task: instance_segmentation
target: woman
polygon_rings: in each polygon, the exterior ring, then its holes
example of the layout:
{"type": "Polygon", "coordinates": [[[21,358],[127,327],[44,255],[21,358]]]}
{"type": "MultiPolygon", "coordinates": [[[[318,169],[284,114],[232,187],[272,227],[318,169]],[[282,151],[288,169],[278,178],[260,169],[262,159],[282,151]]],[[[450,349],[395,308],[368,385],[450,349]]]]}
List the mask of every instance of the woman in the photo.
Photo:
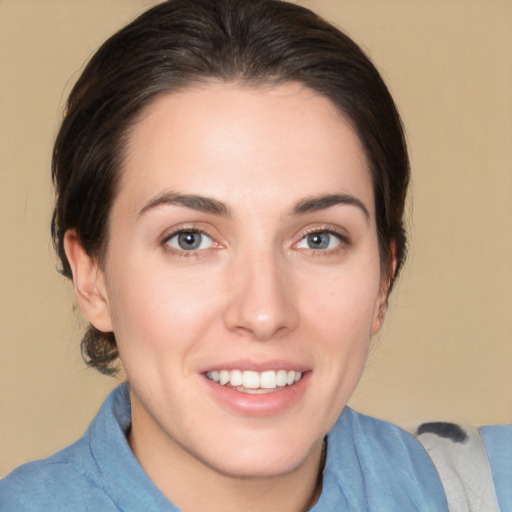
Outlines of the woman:
{"type": "Polygon", "coordinates": [[[388,296],[406,255],[402,213],[410,170],[400,120],[389,93],[373,65],[350,39],[305,9],[282,2],[238,0],[194,1],[172,0],[155,7],[107,41],[94,56],[70,95],[68,110],[55,145],[53,171],[57,197],[52,230],[63,273],[73,280],[77,301],[91,325],[81,345],[89,365],[110,374],[119,356],[129,382],[112,392],[83,439],[51,458],[21,467],[0,483],[1,510],[415,510],[447,511],[443,487],[429,456],[415,439],[394,426],[358,414],[345,407],[363,369],[370,337],[383,325],[388,296]]]}

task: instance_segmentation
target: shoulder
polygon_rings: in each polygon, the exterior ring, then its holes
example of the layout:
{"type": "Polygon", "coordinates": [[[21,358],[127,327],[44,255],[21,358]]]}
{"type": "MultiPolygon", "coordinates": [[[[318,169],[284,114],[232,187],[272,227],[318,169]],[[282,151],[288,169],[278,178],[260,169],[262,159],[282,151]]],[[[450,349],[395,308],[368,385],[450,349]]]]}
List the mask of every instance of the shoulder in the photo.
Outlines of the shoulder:
{"type": "Polygon", "coordinates": [[[85,512],[94,511],[109,512],[151,510],[174,510],[165,497],[153,484],[138,463],[128,444],[125,433],[131,422],[130,406],[127,385],[121,385],[114,389],[106,399],[82,438],[63,450],[46,459],[32,462],[19,467],[0,481],[0,512],[85,512]]]}
{"type": "Polygon", "coordinates": [[[512,424],[500,425],[485,426],[480,428],[480,433],[490,459],[491,465],[496,464],[498,470],[501,468],[507,471],[512,471],[512,424]]]}
{"type": "Polygon", "coordinates": [[[403,455],[407,455],[405,462],[409,463],[417,459],[427,465],[431,464],[429,459],[421,445],[413,435],[401,428],[389,422],[359,413],[346,407],[332,431],[336,437],[350,433],[356,449],[374,458],[381,453],[383,461],[391,461],[398,457],[402,460],[403,455]]]}
{"type": "Polygon", "coordinates": [[[94,483],[81,466],[81,461],[87,460],[84,439],[79,439],[76,443],[46,459],[32,462],[20,466],[0,481],[0,510],[12,512],[35,512],[50,511],[54,512],[74,510],[89,510],[85,501],[86,496],[94,497],[96,493],[94,483]]]}
{"type": "Polygon", "coordinates": [[[112,455],[125,449],[129,451],[121,426],[117,421],[116,414],[126,423],[130,422],[129,406],[126,389],[122,386],[115,389],[105,401],[97,415],[83,436],[73,444],[46,459],[30,462],[17,468],[0,481],[0,511],[17,512],[48,512],[101,510],[103,512],[118,510],[106,489],[109,473],[118,474],[126,465],[124,459],[113,472],[108,464],[109,459],[117,460],[112,455]]]}
{"type": "Polygon", "coordinates": [[[489,461],[497,497],[499,503],[502,510],[507,511],[512,511],[512,424],[505,425],[485,426],[480,429],[480,433],[489,461]]]}
{"type": "Polygon", "coordinates": [[[356,507],[363,502],[366,510],[417,510],[438,512],[447,510],[446,497],[438,474],[428,454],[414,436],[397,426],[381,420],[358,413],[349,408],[345,409],[329,434],[326,469],[341,486],[351,487],[351,493],[358,494],[351,506],[356,507]]]}

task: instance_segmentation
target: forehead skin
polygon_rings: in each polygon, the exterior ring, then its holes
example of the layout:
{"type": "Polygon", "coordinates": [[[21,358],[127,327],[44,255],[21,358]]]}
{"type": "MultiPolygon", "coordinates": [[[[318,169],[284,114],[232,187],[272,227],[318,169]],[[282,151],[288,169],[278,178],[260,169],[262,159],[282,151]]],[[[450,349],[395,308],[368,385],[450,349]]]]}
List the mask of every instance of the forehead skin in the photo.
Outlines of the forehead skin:
{"type": "MultiPolygon", "coordinates": [[[[364,169],[365,179],[372,185],[367,161],[360,141],[348,120],[342,116],[331,101],[300,84],[289,83],[278,86],[255,89],[235,84],[211,83],[162,96],[154,101],[143,113],[130,131],[122,165],[119,192],[133,176],[138,183],[136,196],[142,201],[132,202],[133,210],[142,207],[141,202],[152,195],[150,174],[172,172],[173,187],[180,191],[191,188],[205,195],[224,193],[232,200],[236,200],[232,193],[241,182],[245,188],[251,185],[251,191],[260,190],[270,204],[280,192],[290,188],[289,176],[295,176],[298,184],[302,176],[313,182],[316,171],[330,169],[334,187],[338,182],[337,193],[354,185],[357,190],[357,183],[347,183],[341,165],[364,169]],[[274,177],[282,176],[282,186],[266,191],[262,185],[263,170],[271,171],[274,177]],[[216,181],[209,183],[204,177],[205,168],[216,181]],[[228,168],[236,170],[229,177],[225,175],[228,168]],[[182,161],[180,156],[187,152],[187,162],[182,161]],[[204,160],[203,155],[208,155],[208,161],[204,160]],[[276,111],[280,117],[276,123],[276,111]]],[[[373,188],[367,205],[372,221],[374,213],[373,188]]]]}

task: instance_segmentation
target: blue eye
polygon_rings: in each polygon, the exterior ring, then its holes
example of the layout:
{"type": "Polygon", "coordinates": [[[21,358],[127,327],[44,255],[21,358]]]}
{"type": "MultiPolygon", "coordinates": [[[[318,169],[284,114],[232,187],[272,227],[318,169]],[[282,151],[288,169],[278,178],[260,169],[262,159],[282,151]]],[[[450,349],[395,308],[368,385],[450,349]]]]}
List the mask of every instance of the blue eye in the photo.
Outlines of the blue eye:
{"type": "Polygon", "coordinates": [[[188,230],[184,230],[176,233],[166,240],[166,244],[175,249],[185,251],[190,251],[207,249],[213,246],[213,240],[208,236],[200,231],[188,230]]]}
{"type": "Polygon", "coordinates": [[[339,236],[331,232],[327,231],[318,231],[309,234],[303,237],[299,243],[297,247],[303,249],[321,250],[332,249],[338,246],[342,242],[339,236]]]}

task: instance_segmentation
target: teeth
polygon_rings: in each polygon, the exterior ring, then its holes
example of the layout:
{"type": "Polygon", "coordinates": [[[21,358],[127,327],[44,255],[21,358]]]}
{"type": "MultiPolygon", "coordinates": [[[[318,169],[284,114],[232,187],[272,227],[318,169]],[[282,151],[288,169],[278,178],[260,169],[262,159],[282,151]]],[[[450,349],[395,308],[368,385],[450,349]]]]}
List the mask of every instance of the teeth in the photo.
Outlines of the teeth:
{"type": "Polygon", "coordinates": [[[207,372],[207,378],[222,385],[230,385],[231,387],[249,390],[270,389],[274,389],[277,387],[283,387],[287,385],[291,385],[299,381],[302,376],[302,372],[298,371],[281,369],[276,371],[272,370],[262,372],[234,370],[218,370],[207,372]]]}
{"type": "Polygon", "coordinates": [[[229,384],[232,386],[241,386],[243,381],[243,379],[242,372],[238,370],[234,370],[230,372],[227,373],[230,373],[229,384]]]}
{"type": "Polygon", "coordinates": [[[267,388],[272,389],[276,387],[277,383],[277,379],[276,372],[274,371],[266,371],[261,373],[260,378],[260,387],[263,388],[267,388]]]}
{"type": "Polygon", "coordinates": [[[276,374],[276,382],[277,386],[285,386],[287,383],[287,371],[285,370],[279,370],[276,374]]]}
{"type": "Polygon", "coordinates": [[[256,389],[260,388],[260,376],[258,372],[252,371],[244,371],[242,374],[242,387],[249,389],[256,389]]]}
{"type": "Polygon", "coordinates": [[[229,382],[230,378],[229,372],[225,370],[221,370],[219,373],[219,381],[221,385],[224,385],[229,382]]]}

